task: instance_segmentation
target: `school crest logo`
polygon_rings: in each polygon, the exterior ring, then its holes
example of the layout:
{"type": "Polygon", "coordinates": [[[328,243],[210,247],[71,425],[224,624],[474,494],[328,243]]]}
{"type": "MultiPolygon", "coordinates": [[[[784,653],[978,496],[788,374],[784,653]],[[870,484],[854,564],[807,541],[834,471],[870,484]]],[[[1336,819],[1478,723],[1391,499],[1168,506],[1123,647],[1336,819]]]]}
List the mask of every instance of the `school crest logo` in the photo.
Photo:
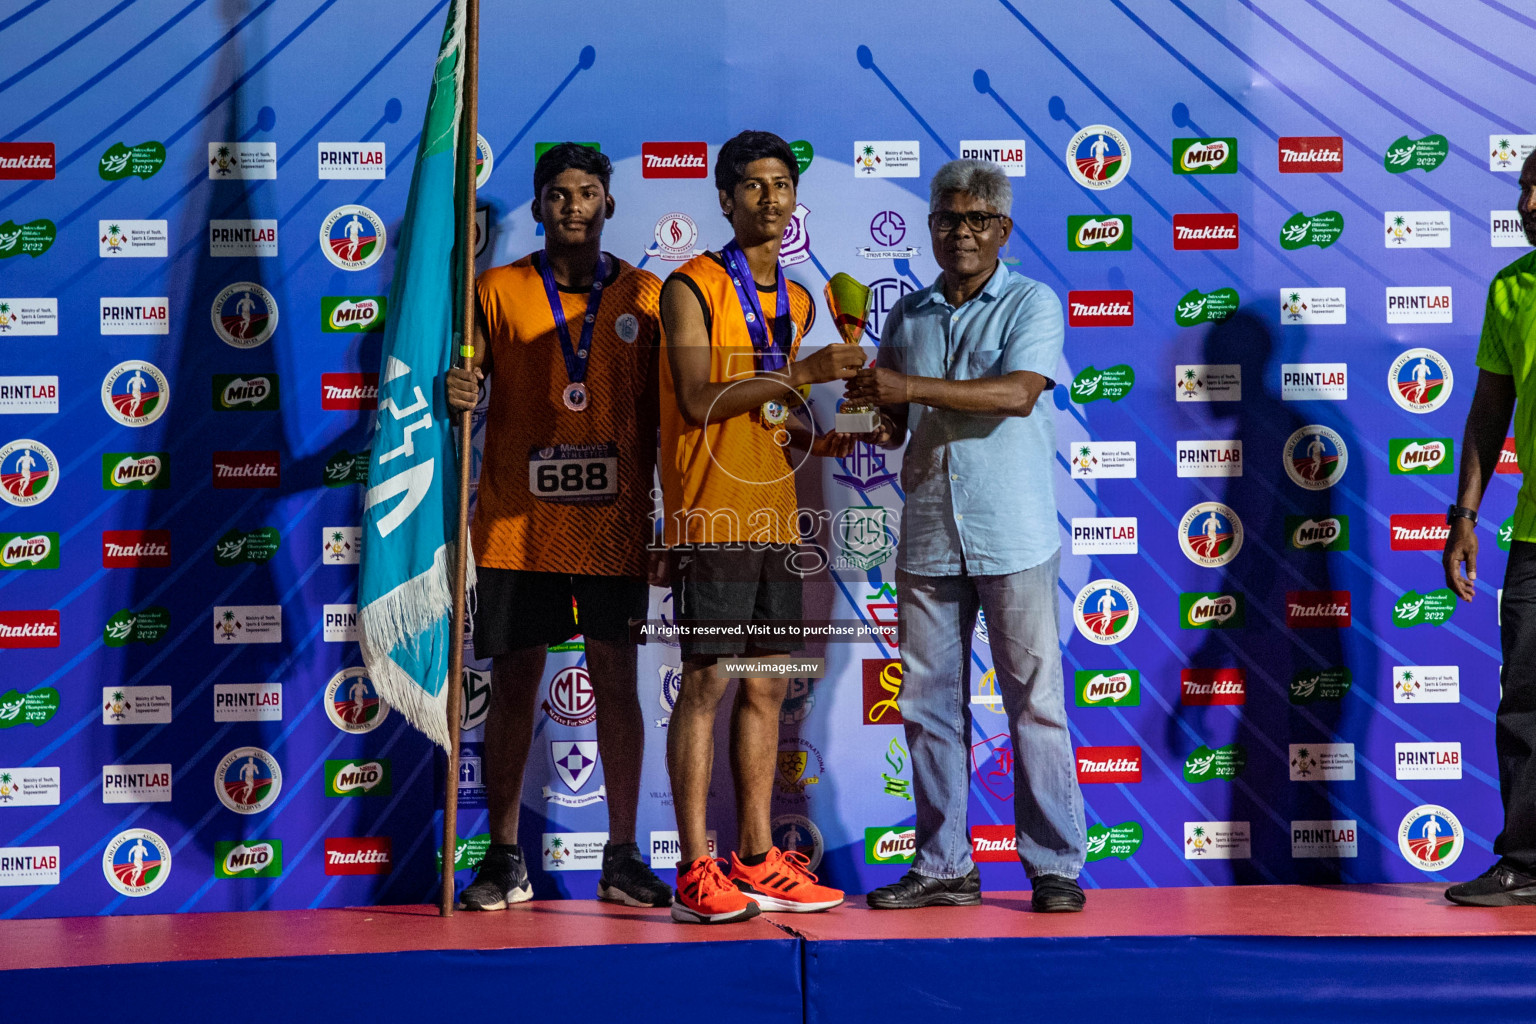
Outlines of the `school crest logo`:
{"type": "Polygon", "coordinates": [[[1139,617],[1139,608],[1134,594],[1121,582],[1110,580],[1100,580],[1088,583],[1079,593],[1074,605],[1074,620],[1080,634],[1095,644],[1111,645],[1120,643],[1134,631],[1139,617]]]}
{"type": "Polygon", "coordinates": [[[386,229],[382,220],[369,208],[358,205],[344,205],[333,210],[323,221],[319,233],[320,244],[327,259],[342,270],[359,271],[373,266],[381,258],[386,246],[386,229]]]}
{"type": "Polygon", "coordinates": [[[282,772],[275,758],[269,752],[257,747],[249,746],[234,749],[223,758],[215,770],[214,786],[219,799],[227,808],[240,814],[256,814],[269,808],[280,794],[282,783],[282,772]]]}
{"type": "Polygon", "coordinates": [[[1180,540],[1182,552],[1195,564],[1207,567],[1218,567],[1230,563],[1241,549],[1243,538],[1243,529],[1240,519],[1230,507],[1216,502],[1204,502],[1196,505],[1187,512],[1180,526],[1180,540]]]}
{"type": "Polygon", "coordinates": [[[1111,189],[1127,176],[1131,163],[1131,152],[1128,142],[1120,132],[1106,124],[1087,125],[1074,136],[1067,147],[1066,158],[1068,169],[1080,185],[1095,190],[1111,189]]]}
{"type": "Polygon", "coordinates": [[[123,425],[133,427],[144,427],[158,420],[168,406],[169,390],[166,377],[155,365],[142,360],[127,360],[114,367],[104,379],[101,392],[103,406],[111,418],[123,425]]]}
{"type": "Polygon", "coordinates": [[[212,326],[219,338],[232,347],[246,349],[258,347],[270,339],[278,322],[278,307],[269,291],[258,284],[251,282],[238,282],[223,289],[214,299],[211,309],[212,326]]]}
{"type": "Polygon", "coordinates": [[[1327,427],[1314,424],[1297,429],[1288,439],[1283,450],[1283,463],[1288,476],[1297,485],[1309,490],[1323,490],[1331,487],[1342,479],[1348,465],[1348,450],[1341,436],[1327,427]]]}
{"type": "Polygon", "coordinates": [[[0,448],[0,499],[13,506],[24,507],[35,505],[45,501],[56,488],[59,476],[59,465],[52,451],[40,442],[32,439],[17,439],[0,448]]]}
{"type": "Polygon", "coordinates": [[[1414,413],[1430,413],[1443,406],[1452,392],[1453,376],[1450,364],[1436,351],[1426,348],[1413,348],[1402,353],[1391,365],[1388,375],[1388,386],[1392,397],[1399,407],[1414,413]]]}

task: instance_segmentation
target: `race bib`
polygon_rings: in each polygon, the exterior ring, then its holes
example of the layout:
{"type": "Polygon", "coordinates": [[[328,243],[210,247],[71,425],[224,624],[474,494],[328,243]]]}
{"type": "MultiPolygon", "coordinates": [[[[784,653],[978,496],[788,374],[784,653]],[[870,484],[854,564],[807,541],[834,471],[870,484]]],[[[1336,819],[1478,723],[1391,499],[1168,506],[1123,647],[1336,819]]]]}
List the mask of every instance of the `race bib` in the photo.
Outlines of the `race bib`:
{"type": "Polygon", "coordinates": [[[528,484],[530,492],[540,500],[558,503],[585,504],[610,504],[618,496],[618,448],[612,441],[585,445],[560,445],[529,449],[528,484]]]}

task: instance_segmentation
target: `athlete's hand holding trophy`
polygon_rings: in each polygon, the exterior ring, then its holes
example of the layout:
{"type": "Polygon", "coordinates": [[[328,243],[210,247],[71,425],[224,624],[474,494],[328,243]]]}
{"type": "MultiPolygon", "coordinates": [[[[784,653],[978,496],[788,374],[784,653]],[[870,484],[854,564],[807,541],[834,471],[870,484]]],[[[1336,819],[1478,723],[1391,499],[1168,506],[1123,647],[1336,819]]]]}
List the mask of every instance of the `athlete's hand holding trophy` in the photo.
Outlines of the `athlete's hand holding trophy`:
{"type": "MultiPolygon", "coordinates": [[[[835,325],[846,344],[858,345],[866,327],[868,311],[873,297],[871,289],[845,273],[837,273],[824,285],[824,294],[835,325]]],[[[849,380],[850,387],[836,415],[836,432],[857,435],[872,435],[880,428],[880,414],[876,404],[863,397],[855,397],[850,393],[854,380],[849,380]]]]}

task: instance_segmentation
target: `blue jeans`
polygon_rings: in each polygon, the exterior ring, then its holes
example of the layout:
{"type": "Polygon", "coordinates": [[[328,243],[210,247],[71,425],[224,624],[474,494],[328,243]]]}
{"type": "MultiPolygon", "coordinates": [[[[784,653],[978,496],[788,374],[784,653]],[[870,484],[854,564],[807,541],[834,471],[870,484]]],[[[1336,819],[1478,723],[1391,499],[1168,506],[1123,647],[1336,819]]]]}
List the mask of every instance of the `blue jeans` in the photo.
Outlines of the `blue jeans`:
{"type": "Polygon", "coordinates": [[[913,869],[926,876],[949,879],[967,875],[973,865],[966,817],[971,778],[970,642],[979,606],[985,612],[994,667],[1014,750],[1014,811],[1018,854],[1030,878],[1046,873],[1076,879],[1086,859],[1084,810],[1066,716],[1057,619],[1059,551],[1039,566],[1007,575],[922,576],[898,571],[899,636],[904,675],[899,701],[913,768],[916,811],[916,848],[913,869]]]}

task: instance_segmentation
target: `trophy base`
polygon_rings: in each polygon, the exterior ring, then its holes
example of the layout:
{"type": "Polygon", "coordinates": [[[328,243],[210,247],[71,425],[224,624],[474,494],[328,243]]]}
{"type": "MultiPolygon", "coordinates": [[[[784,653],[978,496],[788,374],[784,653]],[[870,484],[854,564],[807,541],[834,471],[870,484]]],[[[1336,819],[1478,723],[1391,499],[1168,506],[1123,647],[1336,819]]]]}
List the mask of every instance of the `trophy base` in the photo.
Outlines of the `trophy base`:
{"type": "Polygon", "coordinates": [[[836,414],[836,431],[845,434],[867,434],[875,432],[879,428],[880,420],[878,410],[863,410],[865,411],[840,412],[836,414]]]}

